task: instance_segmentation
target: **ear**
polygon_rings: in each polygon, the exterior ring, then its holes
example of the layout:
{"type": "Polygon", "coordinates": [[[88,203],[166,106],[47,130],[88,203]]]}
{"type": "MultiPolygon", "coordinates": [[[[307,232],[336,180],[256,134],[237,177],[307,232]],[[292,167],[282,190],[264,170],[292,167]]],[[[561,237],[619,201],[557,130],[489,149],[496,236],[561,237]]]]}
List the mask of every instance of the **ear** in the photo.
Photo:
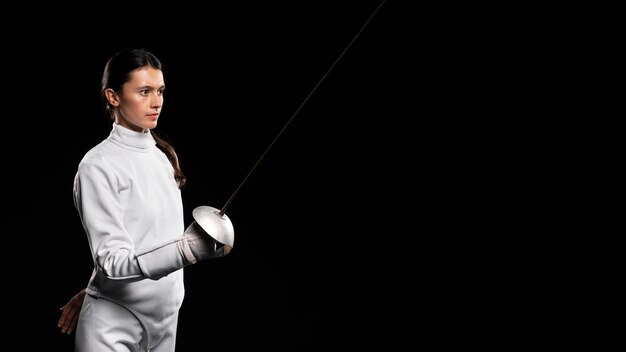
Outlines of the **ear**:
{"type": "Polygon", "coordinates": [[[120,102],[119,101],[119,97],[115,91],[113,89],[109,88],[105,90],[104,94],[106,98],[109,103],[110,104],[115,107],[119,106],[120,102]]]}

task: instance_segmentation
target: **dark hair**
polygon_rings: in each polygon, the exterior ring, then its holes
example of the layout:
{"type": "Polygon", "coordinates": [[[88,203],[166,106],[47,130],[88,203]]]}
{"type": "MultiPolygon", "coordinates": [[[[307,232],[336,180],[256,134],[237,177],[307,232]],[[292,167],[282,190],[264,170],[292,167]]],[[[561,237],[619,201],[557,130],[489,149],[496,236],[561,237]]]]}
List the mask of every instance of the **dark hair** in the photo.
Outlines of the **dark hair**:
{"type": "MultiPolygon", "coordinates": [[[[123,84],[129,81],[132,72],[138,69],[146,67],[162,70],[162,65],[156,56],[144,49],[123,49],[112,56],[108,61],[105,67],[101,83],[101,94],[104,101],[106,110],[108,111],[112,119],[114,119],[114,112],[113,108],[105,97],[105,90],[111,89],[118,93],[122,91],[123,84]]],[[[180,189],[186,182],[186,178],[181,169],[176,152],[172,145],[162,138],[157,135],[153,130],[149,130],[155,140],[159,149],[163,151],[168,158],[174,169],[174,176],[180,189]]]]}

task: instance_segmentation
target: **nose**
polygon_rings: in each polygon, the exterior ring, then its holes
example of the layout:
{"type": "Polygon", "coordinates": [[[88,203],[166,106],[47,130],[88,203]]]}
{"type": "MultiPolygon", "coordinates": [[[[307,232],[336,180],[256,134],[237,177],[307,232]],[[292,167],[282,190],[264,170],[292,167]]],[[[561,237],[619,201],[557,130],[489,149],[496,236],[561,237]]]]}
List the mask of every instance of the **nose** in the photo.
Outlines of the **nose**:
{"type": "Polygon", "coordinates": [[[161,94],[157,93],[156,93],[152,96],[151,103],[151,107],[156,109],[160,109],[162,107],[163,103],[163,97],[161,94]]]}

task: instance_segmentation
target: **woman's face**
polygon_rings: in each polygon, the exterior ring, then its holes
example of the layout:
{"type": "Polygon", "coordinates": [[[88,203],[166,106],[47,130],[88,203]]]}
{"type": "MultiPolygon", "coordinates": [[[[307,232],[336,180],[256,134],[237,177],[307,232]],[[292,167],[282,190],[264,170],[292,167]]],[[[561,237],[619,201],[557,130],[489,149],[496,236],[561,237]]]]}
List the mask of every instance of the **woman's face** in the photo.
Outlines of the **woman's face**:
{"type": "Polygon", "coordinates": [[[163,93],[165,88],[163,75],[162,71],[151,67],[147,67],[138,69],[132,72],[129,80],[122,86],[122,90],[119,95],[111,90],[107,91],[107,98],[115,110],[115,122],[120,125],[135,131],[140,132],[155,128],[163,105],[163,93]]]}

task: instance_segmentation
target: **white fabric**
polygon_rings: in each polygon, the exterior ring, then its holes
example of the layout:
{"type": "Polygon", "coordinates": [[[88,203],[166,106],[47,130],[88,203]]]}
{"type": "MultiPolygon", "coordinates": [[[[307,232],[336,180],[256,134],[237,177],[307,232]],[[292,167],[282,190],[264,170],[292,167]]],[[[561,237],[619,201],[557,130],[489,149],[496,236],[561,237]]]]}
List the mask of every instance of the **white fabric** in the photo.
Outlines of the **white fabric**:
{"type": "Polygon", "coordinates": [[[75,352],[137,352],[141,351],[160,352],[175,352],[178,314],[174,315],[168,320],[169,324],[163,326],[163,333],[157,341],[152,340],[149,347],[148,342],[146,332],[143,328],[142,323],[133,312],[113,302],[103,299],[99,299],[86,295],[79,317],[79,322],[77,326],[75,342],[75,352]]]}
{"type": "Polygon", "coordinates": [[[108,137],[85,154],[78,167],[74,184],[74,200],[86,233],[94,260],[94,270],[87,288],[88,294],[116,302],[137,314],[149,332],[151,341],[157,339],[163,334],[163,322],[168,321],[177,314],[184,297],[183,270],[185,263],[178,242],[184,231],[183,207],[180,191],[174,178],[173,169],[165,154],[157,148],[154,140],[149,132],[139,133],[113,123],[112,131],[108,137]]]}

